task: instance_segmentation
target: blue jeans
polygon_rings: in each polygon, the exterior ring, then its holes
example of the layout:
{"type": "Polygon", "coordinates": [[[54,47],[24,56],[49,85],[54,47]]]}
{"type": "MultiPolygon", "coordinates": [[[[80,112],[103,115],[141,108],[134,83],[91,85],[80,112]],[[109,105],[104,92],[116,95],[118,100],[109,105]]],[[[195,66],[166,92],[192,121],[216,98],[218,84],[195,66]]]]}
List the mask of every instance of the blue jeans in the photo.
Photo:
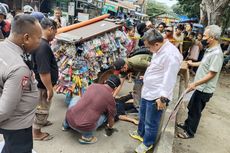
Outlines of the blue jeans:
{"type": "MultiPolygon", "coordinates": [[[[77,131],[82,134],[83,137],[88,138],[92,137],[93,136],[93,132],[103,124],[107,121],[107,117],[105,115],[101,115],[97,122],[96,127],[94,130],[90,131],[84,131],[71,127],[68,123],[66,119],[65,120],[63,124],[64,128],[70,128],[76,131],[77,131]]],[[[70,102],[68,108],[69,109],[77,104],[80,99],[80,97],[74,97],[70,102]]]]}
{"type": "Polygon", "coordinates": [[[143,142],[145,146],[149,147],[155,143],[158,131],[159,125],[163,111],[161,110],[157,110],[156,103],[156,101],[154,100],[150,101],[142,98],[141,100],[140,109],[139,113],[140,119],[138,127],[138,134],[142,137],[144,141],[143,142]]]}

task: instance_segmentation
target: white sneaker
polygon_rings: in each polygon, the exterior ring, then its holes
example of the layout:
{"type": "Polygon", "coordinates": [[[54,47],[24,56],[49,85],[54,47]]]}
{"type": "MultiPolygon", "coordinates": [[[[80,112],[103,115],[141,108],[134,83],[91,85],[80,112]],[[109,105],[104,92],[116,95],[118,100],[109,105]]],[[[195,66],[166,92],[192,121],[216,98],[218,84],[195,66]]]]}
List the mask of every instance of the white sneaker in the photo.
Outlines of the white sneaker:
{"type": "Polygon", "coordinates": [[[153,146],[152,145],[149,147],[145,146],[142,142],[135,150],[136,153],[145,153],[151,149],[152,149],[153,146]]]}

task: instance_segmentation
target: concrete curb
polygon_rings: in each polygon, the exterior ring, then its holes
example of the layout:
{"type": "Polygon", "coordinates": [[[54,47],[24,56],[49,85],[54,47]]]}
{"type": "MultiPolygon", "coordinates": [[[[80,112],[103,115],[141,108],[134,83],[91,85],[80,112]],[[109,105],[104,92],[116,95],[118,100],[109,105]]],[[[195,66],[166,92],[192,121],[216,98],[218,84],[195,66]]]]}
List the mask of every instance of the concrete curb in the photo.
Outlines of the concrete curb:
{"type": "MultiPolygon", "coordinates": [[[[172,153],[173,151],[173,145],[175,133],[176,116],[169,121],[168,125],[165,130],[164,133],[161,133],[160,131],[158,132],[162,134],[157,136],[159,140],[157,144],[154,149],[153,153],[172,153]]],[[[176,102],[179,97],[180,88],[182,88],[181,83],[182,83],[180,79],[182,78],[180,77],[178,77],[175,89],[174,88],[173,102],[170,104],[162,117],[161,123],[160,126],[161,131],[162,131],[166,124],[168,119],[174,108],[176,104],[176,102]]]]}
{"type": "MultiPolygon", "coordinates": [[[[153,152],[154,153],[172,153],[173,144],[175,131],[175,126],[176,118],[173,118],[173,119],[169,121],[168,126],[166,128],[164,133],[157,137],[160,137],[158,143],[155,148],[153,152]]],[[[162,119],[162,123],[160,127],[161,131],[162,131],[165,126],[168,119],[170,115],[173,110],[175,103],[174,103],[170,105],[164,114],[163,118],[162,119]]]]}
{"type": "MultiPolygon", "coordinates": [[[[153,152],[154,153],[173,153],[173,146],[175,135],[176,128],[175,127],[177,116],[184,115],[184,114],[186,110],[186,106],[191,97],[193,93],[193,92],[186,94],[185,97],[184,96],[183,101],[179,109],[179,110],[175,116],[175,117],[170,120],[167,127],[166,126],[165,132],[161,134],[158,142],[153,152]]],[[[164,114],[164,116],[162,116],[162,120],[160,126],[161,132],[165,126],[167,121],[175,106],[177,100],[181,91],[184,90],[183,86],[180,86],[182,82],[178,81],[176,86],[174,90],[174,98],[173,102],[169,106],[164,114]]]]}

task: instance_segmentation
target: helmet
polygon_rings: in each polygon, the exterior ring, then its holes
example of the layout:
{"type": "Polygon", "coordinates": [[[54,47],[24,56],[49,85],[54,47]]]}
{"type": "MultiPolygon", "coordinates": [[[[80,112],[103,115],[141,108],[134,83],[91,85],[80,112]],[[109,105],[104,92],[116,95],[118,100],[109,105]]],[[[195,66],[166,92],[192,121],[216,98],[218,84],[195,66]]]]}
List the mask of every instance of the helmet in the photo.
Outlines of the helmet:
{"type": "Polygon", "coordinates": [[[31,15],[36,18],[40,23],[45,16],[43,13],[39,12],[32,12],[31,15]]]}
{"type": "Polygon", "coordinates": [[[25,5],[23,8],[23,12],[26,13],[30,14],[30,13],[34,12],[34,9],[29,5],[25,5]]]}
{"type": "Polygon", "coordinates": [[[7,9],[5,7],[1,2],[0,4],[0,15],[4,15],[6,18],[7,13],[7,9]]]}
{"type": "Polygon", "coordinates": [[[7,13],[9,13],[9,6],[8,5],[4,3],[0,3],[2,5],[5,7],[7,13]]]}

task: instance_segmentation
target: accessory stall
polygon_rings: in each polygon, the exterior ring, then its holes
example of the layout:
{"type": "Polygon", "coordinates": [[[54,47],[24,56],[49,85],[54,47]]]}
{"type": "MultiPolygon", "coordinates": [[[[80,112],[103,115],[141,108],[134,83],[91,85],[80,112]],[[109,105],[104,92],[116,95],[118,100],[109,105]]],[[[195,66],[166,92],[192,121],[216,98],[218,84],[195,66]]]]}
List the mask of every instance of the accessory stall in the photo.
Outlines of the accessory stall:
{"type": "Polygon", "coordinates": [[[111,67],[114,61],[118,58],[126,58],[126,49],[125,47],[129,40],[126,34],[121,30],[122,26],[106,20],[102,20],[64,33],[56,35],[56,42],[51,46],[54,52],[58,63],[59,69],[59,80],[55,90],[58,93],[66,94],[67,97],[71,97],[75,95],[80,96],[84,93],[88,86],[94,82],[97,82],[98,77],[100,73],[107,69],[111,67]]]}

